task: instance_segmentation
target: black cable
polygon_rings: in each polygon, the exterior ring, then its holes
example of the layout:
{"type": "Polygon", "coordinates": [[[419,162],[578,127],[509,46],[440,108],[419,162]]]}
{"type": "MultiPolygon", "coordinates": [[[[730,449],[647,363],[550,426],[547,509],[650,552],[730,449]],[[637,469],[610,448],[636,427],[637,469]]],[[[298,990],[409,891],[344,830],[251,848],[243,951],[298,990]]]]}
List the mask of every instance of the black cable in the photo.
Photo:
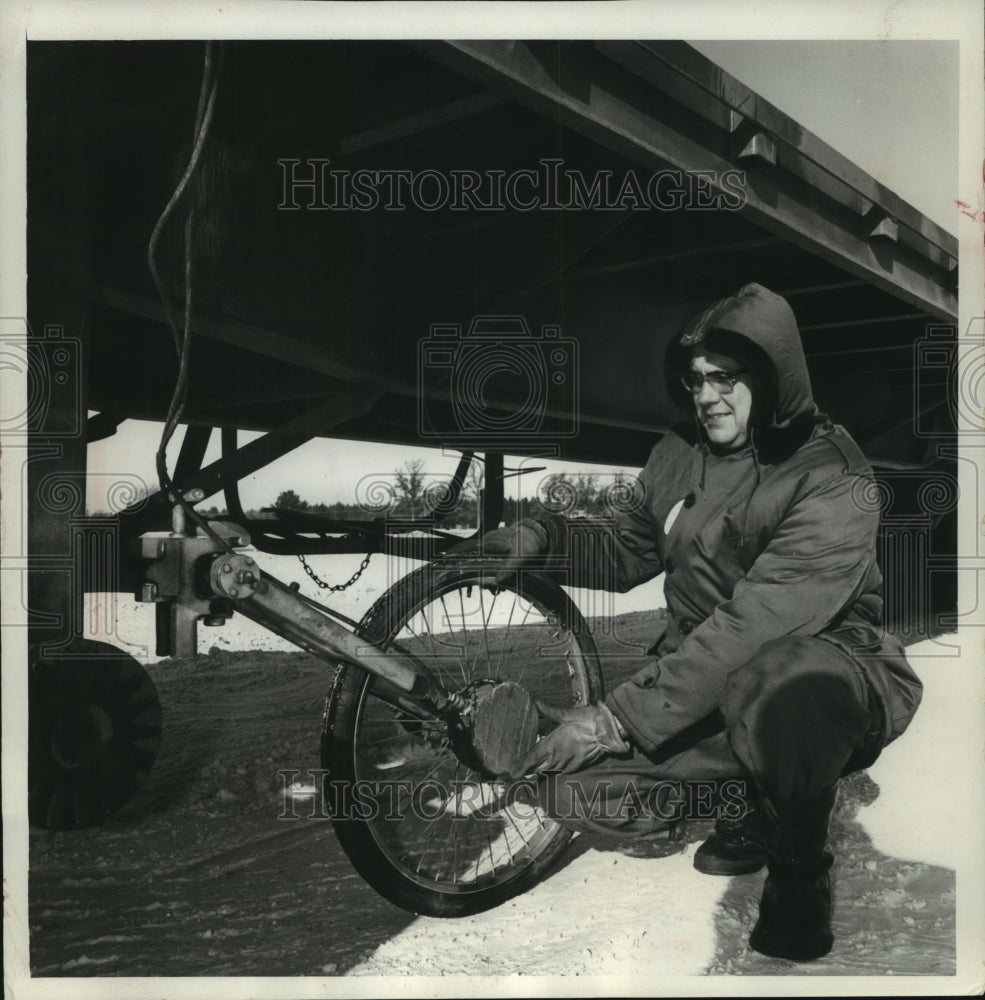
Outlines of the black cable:
{"type": "MultiPolygon", "coordinates": [[[[176,325],[172,325],[179,356],[179,373],[162,436],[162,447],[166,445],[180,421],[180,416],[187,394],[191,317],[192,289],[192,253],[195,207],[192,203],[186,217],[184,231],[184,298],[183,333],[179,335],[176,325]]],[[[199,160],[211,123],[219,77],[212,81],[212,66],[211,41],[206,46],[205,63],[193,137],[193,147],[188,166],[151,237],[152,243],[159,235],[162,222],[170,213],[185,189],[199,160]]],[[[167,297],[162,285],[159,291],[167,306],[167,297]]]]}
{"type": "MultiPolygon", "coordinates": [[[[171,308],[170,301],[157,267],[156,258],[157,247],[165,226],[178,202],[182,196],[195,169],[204,144],[205,134],[202,127],[205,122],[205,101],[210,94],[213,100],[215,92],[212,86],[212,41],[206,43],[204,66],[195,126],[192,154],[184,172],[155,226],[148,243],[147,262],[171,327],[177,353],[181,354],[181,340],[176,319],[171,308]]],[[[207,116],[211,119],[211,110],[207,116]]]]}
{"type": "MultiPolygon", "coordinates": [[[[170,323],[179,359],[179,371],[156,456],[156,465],[161,490],[224,551],[233,552],[232,546],[218,535],[177,490],[167,470],[166,453],[167,446],[181,420],[187,396],[191,339],[193,238],[195,213],[194,206],[189,208],[184,227],[184,303],[183,330],[179,331],[168,296],[156,265],[157,247],[163,230],[175,207],[183,195],[198,165],[212,121],[218,85],[219,71],[213,72],[213,44],[210,40],[206,45],[202,78],[196,115],[192,153],[184,172],[155,226],[148,244],[148,265],[170,323]]],[[[221,65],[222,48],[218,60],[221,65]]]]}

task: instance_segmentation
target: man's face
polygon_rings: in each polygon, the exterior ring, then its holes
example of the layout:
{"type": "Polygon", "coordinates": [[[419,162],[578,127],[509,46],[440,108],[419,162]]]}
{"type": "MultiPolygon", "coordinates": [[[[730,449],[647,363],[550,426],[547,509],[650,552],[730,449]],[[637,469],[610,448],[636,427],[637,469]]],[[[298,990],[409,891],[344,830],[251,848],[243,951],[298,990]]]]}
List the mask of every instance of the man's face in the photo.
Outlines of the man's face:
{"type": "MultiPolygon", "coordinates": [[[[712,444],[726,450],[736,450],[748,442],[749,422],[752,405],[752,395],[748,373],[738,376],[730,393],[719,391],[706,379],[699,389],[692,392],[698,418],[712,444]]],[[[698,353],[692,358],[691,371],[700,375],[707,375],[713,372],[735,372],[743,367],[735,358],[715,353],[698,353]]]]}

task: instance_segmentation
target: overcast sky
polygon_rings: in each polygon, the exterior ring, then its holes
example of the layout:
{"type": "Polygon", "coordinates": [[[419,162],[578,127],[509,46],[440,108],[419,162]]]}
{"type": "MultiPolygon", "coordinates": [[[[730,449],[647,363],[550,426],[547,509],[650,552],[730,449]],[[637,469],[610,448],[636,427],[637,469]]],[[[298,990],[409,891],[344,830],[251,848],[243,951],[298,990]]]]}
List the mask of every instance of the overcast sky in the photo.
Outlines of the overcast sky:
{"type": "MultiPolygon", "coordinates": [[[[700,51],[872,174],[875,178],[950,231],[956,226],[958,135],[958,59],[956,43],[899,41],[719,41],[693,43],[700,51]]],[[[433,450],[320,440],[301,448],[241,483],[242,500],[247,507],[272,504],[280,490],[292,488],[310,502],[354,501],[356,484],[365,476],[390,475],[409,458],[424,457],[430,473],[452,473],[458,455],[443,456],[433,450]]],[[[90,447],[90,469],[135,473],[155,487],[153,456],[159,431],[154,426],[132,422],[122,425],[116,435],[90,447]]],[[[517,485],[538,477],[511,480],[507,488],[516,496],[517,485]]],[[[171,449],[171,467],[177,452],[177,439],[171,449]]],[[[551,469],[566,468],[562,463],[553,463],[551,469]]]]}
{"type": "Polygon", "coordinates": [[[715,41],[693,43],[701,52],[869,172],[879,181],[952,233],[956,228],[959,71],[957,42],[885,41],[715,41]]]}

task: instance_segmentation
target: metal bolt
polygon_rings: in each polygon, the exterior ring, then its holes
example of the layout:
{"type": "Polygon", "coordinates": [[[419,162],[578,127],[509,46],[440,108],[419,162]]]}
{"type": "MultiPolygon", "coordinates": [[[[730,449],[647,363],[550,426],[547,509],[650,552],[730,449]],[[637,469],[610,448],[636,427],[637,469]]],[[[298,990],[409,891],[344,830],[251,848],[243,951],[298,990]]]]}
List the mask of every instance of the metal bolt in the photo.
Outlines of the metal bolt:
{"type": "Polygon", "coordinates": [[[300,588],[300,584],[296,581],[289,583],[289,589],[295,592],[298,592],[300,588]]]}
{"type": "Polygon", "coordinates": [[[253,558],[246,557],[245,561],[247,565],[251,565],[250,566],[254,565],[254,560],[251,559],[253,558]]]}
{"type": "Polygon", "coordinates": [[[231,588],[228,592],[230,596],[234,598],[238,596],[239,592],[237,588],[231,588]]]}
{"type": "Polygon", "coordinates": [[[157,594],[157,588],[156,584],[147,582],[142,585],[140,602],[151,602],[155,601],[157,594]]]}
{"type": "Polygon", "coordinates": [[[222,568],[222,573],[229,573],[233,570],[229,563],[225,563],[222,568]]]}

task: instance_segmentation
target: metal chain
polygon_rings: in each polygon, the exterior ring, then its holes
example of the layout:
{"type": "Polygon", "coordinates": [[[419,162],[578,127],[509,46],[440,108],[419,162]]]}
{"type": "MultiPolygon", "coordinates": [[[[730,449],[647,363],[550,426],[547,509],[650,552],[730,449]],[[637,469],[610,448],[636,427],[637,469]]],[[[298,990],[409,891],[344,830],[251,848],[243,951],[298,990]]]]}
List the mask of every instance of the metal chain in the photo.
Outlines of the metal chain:
{"type": "Polygon", "coordinates": [[[321,579],[310,566],[303,555],[299,553],[298,557],[306,573],[317,585],[321,589],[326,589],[331,592],[338,592],[346,589],[356,582],[368,566],[372,553],[367,553],[360,566],[347,582],[337,585],[333,585],[321,579]]]}

